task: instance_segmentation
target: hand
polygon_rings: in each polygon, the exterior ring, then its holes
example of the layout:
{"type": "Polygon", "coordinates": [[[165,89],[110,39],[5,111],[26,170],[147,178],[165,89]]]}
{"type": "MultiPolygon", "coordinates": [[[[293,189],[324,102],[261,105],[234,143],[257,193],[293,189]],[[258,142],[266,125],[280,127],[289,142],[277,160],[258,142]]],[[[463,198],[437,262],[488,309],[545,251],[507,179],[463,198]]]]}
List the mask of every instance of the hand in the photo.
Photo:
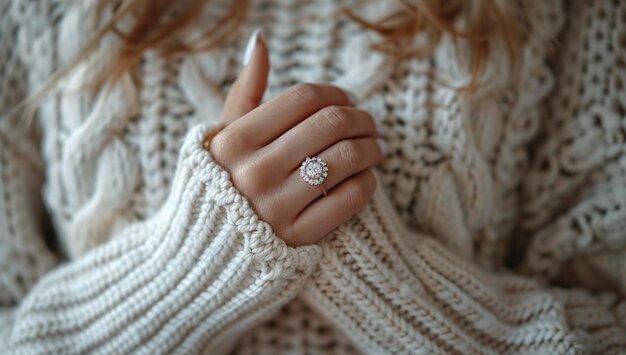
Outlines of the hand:
{"type": "Polygon", "coordinates": [[[271,225],[275,233],[291,247],[315,243],[339,225],[361,210],[370,200],[376,187],[376,180],[369,168],[383,160],[383,148],[378,143],[375,123],[367,112],[355,108],[347,93],[335,86],[314,84],[298,84],[269,101],[260,105],[266,85],[269,68],[268,52],[263,35],[253,35],[246,57],[247,62],[227,97],[221,119],[223,127],[208,143],[208,148],[214,159],[230,173],[233,183],[249,201],[260,217],[271,225]],[[318,156],[326,161],[330,172],[323,185],[329,194],[324,197],[320,187],[307,184],[299,174],[300,165],[307,156],[318,156]]]}

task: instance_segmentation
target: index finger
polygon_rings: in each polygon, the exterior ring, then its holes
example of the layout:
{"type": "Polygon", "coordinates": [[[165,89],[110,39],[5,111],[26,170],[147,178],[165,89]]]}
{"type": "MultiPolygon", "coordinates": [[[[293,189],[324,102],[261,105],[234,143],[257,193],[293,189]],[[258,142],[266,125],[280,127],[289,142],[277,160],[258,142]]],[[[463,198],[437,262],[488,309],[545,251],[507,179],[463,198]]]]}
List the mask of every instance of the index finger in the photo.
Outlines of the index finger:
{"type": "Polygon", "coordinates": [[[294,86],[246,114],[231,124],[229,128],[238,130],[250,140],[251,145],[261,147],[270,143],[287,131],[322,108],[330,105],[355,106],[350,94],[336,86],[323,84],[303,83],[294,86]]]}

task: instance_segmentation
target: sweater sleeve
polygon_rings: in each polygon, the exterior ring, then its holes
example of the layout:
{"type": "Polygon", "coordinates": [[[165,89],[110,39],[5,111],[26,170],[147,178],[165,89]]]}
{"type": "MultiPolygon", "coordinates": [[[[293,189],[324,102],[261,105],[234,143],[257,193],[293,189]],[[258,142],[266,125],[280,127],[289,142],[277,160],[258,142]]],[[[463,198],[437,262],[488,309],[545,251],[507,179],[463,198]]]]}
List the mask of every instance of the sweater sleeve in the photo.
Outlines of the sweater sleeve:
{"type": "Polygon", "coordinates": [[[364,210],[339,227],[321,244],[323,251],[319,266],[305,286],[303,296],[309,305],[337,325],[364,354],[396,353],[426,354],[443,353],[477,353],[486,354],[517,353],[568,354],[580,352],[580,343],[568,327],[561,301],[532,282],[512,275],[488,273],[452,253],[433,239],[407,230],[394,212],[393,206],[379,187],[370,203],[364,210]]]}
{"type": "Polygon", "coordinates": [[[130,225],[101,246],[45,275],[11,314],[0,317],[1,334],[7,334],[10,350],[21,353],[194,353],[202,350],[215,354],[227,352],[240,333],[290,300],[300,290],[317,263],[321,250],[319,246],[289,247],[273,233],[270,225],[260,219],[245,199],[232,184],[228,172],[215,162],[202,144],[206,131],[205,126],[197,126],[189,132],[183,144],[169,197],[159,211],[149,220],[130,225]]]}

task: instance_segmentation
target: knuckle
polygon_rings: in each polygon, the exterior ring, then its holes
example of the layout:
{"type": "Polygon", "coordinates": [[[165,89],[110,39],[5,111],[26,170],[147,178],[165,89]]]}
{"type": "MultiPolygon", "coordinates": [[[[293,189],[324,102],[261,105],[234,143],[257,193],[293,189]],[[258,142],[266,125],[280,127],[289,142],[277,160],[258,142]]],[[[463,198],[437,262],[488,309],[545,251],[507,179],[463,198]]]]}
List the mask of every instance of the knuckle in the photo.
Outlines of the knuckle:
{"type": "Polygon", "coordinates": [[[355,181],[350,187],[348,194],[348,202],[350,210],[354,212],[358,212],[368,203],[372,196],[376,186],[376,182],[374,177],[372,173],[368,171],[367,175],[370,177],[366,177],[361,180],[355,181]]]}
{"type": "Polygon", "coordinates": [[[351,170],[357,169],[359,165],[360,158],[359,157],[359,151],[356,143],[349,140],[338,143],[337,150],[337,158],[340,163],[341,164],[351,170]]]}
{"type": "Polygon", "coordinates": [[[238,155],[242,152],[244,145],[244,139],[237,133],[227,129],[224,129],[215,135],[211,141],[209,147],[210,152],[219,162],[226,163],[238,157],[238,155]]]}
{"type": "Polygon", "coordinates": [[[296,104],[300,104],[315,101],[321,96],[321,92],[322,88],[318,85],[310,83],[299,83],[288,90],[286,94],[289,99],[296,104]]]}
{"type": "Polygon", "coordinates": [[[368,192],[364,184],[360,183],[353,183],[348,191],[348,199],[347,201],[349,210],[355,212],[361,210],[369,200],[368,192]]]}
{"type": "Polygon", "coordinates": [[[331,132],[336,131],[345,131],[347,130],[350,118],[350,114],[346,108],[340,106],[336,106],[328,106],[320,110],[320,114],[321,120],[320,124],[324,130],[327,130],[331,132]]]}
{"type": "Polygon", "coordinates": [[[294,229],[292,225],[291,224],[287,224],[278,230],[277,235],[289,246],[296,246],[297,244],[297,240],[296,235],[298,235],[294,233],[294,229]]]}
{"type": "Polygon", "coordinates": [[[245,161],[238,164],[231,175],[236,183],[237,187],[249,194],[258,195],[264,191],[267,179],[264,178],[265,174],[263,167],[262,161],[251,159],[245,161]]]}
{"type": "Polygon", "coordinates": [[[376,122],[373,117],[369,112],[363,110],[359,110],[362,115],[368,122],[369,127],[372,133],[377,134],[377,127],[376,122]]]}
{"type": "Polygon", "coordinates": [[[377,186],[377,181],[374,175],[370,169],[367,169],[365,173],[365,178],[364,176],[365,183],[369,190],[370,196],[373,195],[374,192],[377,186]]]}

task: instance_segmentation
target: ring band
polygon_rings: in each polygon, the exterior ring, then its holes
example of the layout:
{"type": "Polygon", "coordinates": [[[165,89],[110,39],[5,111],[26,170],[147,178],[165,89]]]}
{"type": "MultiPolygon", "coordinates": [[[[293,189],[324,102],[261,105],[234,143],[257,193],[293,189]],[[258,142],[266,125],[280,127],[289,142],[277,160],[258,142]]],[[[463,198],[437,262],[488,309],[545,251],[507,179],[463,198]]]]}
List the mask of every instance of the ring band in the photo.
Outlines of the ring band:
{"type": "Polygon", "coordinates": [[[323,187],[323,183],[328,174],[328,167],[325,161],[318,157],[307,157],[302,163],[300,170],[300,174],[304,181],[313,186],[319,185],[322,191],[324,196],[326,196],[328,191],[323,187]]]}

